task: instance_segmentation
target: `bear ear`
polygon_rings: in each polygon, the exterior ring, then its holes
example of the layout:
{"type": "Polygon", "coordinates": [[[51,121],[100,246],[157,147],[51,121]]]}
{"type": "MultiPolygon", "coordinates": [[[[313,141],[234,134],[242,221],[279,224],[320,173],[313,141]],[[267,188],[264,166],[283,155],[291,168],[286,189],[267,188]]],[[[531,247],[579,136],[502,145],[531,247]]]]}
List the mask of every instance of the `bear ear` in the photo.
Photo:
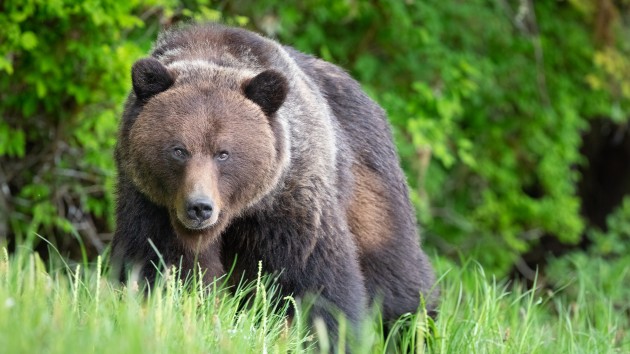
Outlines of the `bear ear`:
{"type": "Polygon", "coordinates": [[[142,101],[145,101],[155,95],[168,89],[174,83],[174,79],[165,66],[157,60],[153,58],[145,58],[137,61],[132,68],[132,79],[133,89],[138,99],[142,101]]]}
{"type": "Polygon", "coordinates": [[[261,107],[264,113],[269,117],[277,111],[285,100],[288,90],[288,83],[285,77],[275,70],[266,70],[253,78],[243,83],[243,91],[246,97],[261,107]]]}

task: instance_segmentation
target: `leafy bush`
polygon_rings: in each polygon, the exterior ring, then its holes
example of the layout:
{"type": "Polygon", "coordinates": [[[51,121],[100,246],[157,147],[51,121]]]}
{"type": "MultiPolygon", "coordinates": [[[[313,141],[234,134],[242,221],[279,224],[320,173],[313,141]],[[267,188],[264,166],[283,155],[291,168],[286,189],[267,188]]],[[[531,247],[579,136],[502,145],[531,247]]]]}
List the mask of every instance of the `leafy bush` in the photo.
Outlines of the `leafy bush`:
{"type": "Polygon", "coordinates": [[[589,230],[588,236],[592,244],[590,248],[591,253],[595,256],[616,257],[622,257],[630,254],[630,197],[626,197],[621,205],[612,213],[607,217],[607,230],[605,231],[595,228],[589,230]]]}
{"type": "MultiPolygon", "coordinates": [[[[39,232],[51,238],[55,233],[88,235],[96,245],[101,245],[97,232],[106,229],[113,222],[111,213],[114,166],[111,152],[116,138],[117,116],[130,79],[129,67],[133,59],[142,53],[140,44],[126,39],[131,30],[144,26],[143,20],[133,14],[152,2],[106,0],[86,2],[69,0],[61,1],[34,0],[30,1],[5,1],[0,12],[0,54],[0,68],[5,72],[0,77],[0,112],[4,118],[0,124],[0,135],[9,138],[0,140],[1,181],[3,189],[2,199],[8,207],[8,213],[0,213],[7,219],[0,219],[0,225],[8,223],[12,236],[21,242],[39,232]]],[[[67,245],[67,236],[58,240],[67,245]]]]}

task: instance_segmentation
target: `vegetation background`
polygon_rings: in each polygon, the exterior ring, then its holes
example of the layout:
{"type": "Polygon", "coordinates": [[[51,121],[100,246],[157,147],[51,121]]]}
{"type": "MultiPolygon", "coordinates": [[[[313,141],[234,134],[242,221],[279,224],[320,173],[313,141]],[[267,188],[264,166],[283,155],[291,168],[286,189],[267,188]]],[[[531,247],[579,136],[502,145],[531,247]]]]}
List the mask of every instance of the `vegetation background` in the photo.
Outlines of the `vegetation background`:
{"type": "Polygon", "coordinates": [[[170,0],[7,0],[0,2],[0,241],[11,253],[22,246],[37,251],[45,260],[50,254],[49,240],[66,259],[88,263],[105,250],[112,236],[115,171],[112,154],[121,107],[130,88],[131,63],[147,54],[160,29],[188,21],[217,21],[254,30],[346,68],[388,112],[423,232],[423,244],[438,264],[459,265],[461,259],[472,259],[498,278],[534,281],[540,289],[571,288],[572,280],[597,276],[611,296],[610,308],[620,315],[619,332],[611,346],[628,350],[630,304],[630,126],[630,0],[468,0],[464,1],[418,0],[391,1],[369,0],[246,1],[170,0]]]}

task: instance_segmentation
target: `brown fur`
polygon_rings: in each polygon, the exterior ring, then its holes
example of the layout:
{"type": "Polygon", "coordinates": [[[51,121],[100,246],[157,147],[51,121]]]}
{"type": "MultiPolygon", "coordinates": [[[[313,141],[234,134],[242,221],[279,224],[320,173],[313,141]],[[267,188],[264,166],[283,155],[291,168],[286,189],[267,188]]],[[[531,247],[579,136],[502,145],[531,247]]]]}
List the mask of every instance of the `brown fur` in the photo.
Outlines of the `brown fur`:
{"type": "Polygon", "coordinates": [[[375,251],[381,249],[389,242],[395,238],[393,226],[391,224],[393,211],[386,201],[387,189],[379,175],[371,171],[363,165],[355,165],[353,169],[354,185],[352,197],[348,211],[348,221],[350,229],[359,248],[359,253],[363,254],[375,251]]]}
{"type": "Polygon", "coordinates": [[[299,297],[319,295],[310,316],[321,317],[334,333],[337,323],[330,308],[339,309],[356,325],[370,301],[381,300],[384,320],[393,320],[404,313],[416,311],[423,295],[431,312],[435,305],[434,277],[426,255],[420,250],[414,212],[383,110],[364,94],[357,83],[339,68],[249,32],[220,26],[193,26],[163,34],[150,58],[138,61],[133,67],[134,91],[126,103],[116,154],[119,169],[118,222],[114,243],[114,258],[124,264],[140,263],[149,282],[155,277],[158,254],[170,265],[181,261],[187,273],[199,266],[209,267],[206,280],[221,276],[225,268],[233,266],[232,284],[257,277],[259,261],[265,272],[275,275],[284,295],[299,297]],[[212,216],[191,213],[191,200],[202,198],[212,216]],[[227,150],[230,159],[218,159],[227,150]]]}

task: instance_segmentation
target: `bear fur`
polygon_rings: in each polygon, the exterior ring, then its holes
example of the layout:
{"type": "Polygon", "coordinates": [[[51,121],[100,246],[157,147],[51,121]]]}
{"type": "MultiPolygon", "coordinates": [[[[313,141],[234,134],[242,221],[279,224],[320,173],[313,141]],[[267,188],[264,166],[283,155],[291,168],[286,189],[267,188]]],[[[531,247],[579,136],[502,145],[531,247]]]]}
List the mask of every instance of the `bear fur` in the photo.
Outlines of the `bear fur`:
{"type": "Polygon", "coordinates": [[[205,270],[204,281],[211,282],[234,266],[229,282],[256,278],[260,260],[264,271],[276,275],[283,294],[297,296],[319,295],[310,315],[322,318],[333,331],[337,324],[329,308],[339,309],[355,324],[373,301],[380,301],[383,319],[390,320],[417,309],[423,296],[430,312],[435,306],[434,276],[429,261],[420,248],[415,215],[384,111],[363,92],[358,84],[340,68],[248,31],[219,25],[191,25],[162,33],[149,58],[139,60],[132,68],[133,89],[126,102],[116,149],[118,171],[116,222],[112,259],[119,265],[140,267],[141,277],[153,282],[160,263],[180,265],[186,273],[200,267],[205,270]]]}

